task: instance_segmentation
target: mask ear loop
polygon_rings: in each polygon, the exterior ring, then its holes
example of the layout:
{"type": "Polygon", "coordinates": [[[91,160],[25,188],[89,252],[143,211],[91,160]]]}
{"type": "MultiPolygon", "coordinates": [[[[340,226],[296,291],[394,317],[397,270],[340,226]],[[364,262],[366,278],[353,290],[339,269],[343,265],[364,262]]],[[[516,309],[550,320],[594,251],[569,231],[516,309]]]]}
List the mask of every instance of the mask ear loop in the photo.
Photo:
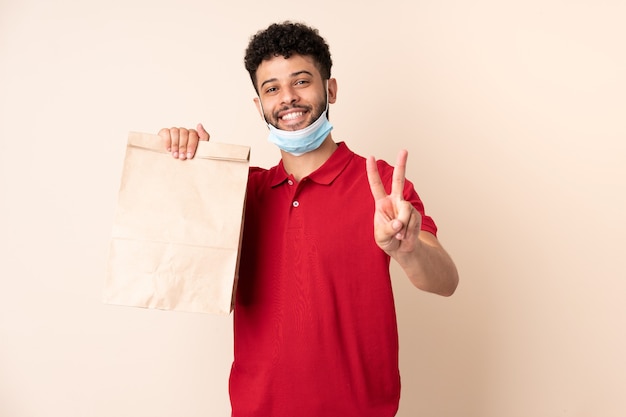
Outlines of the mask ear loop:
{"type": "Polygon", "coordinates": [[[326,117],[328,120],[329,114],[329,92],[328,87],[329,81],[328,78],[325,82],[326,89],[325,94],[326,92],[326,107],[325,109],[326,117]]]}
{"type": "Polygon", "coordinates": [[[257,97],[261,111],[261,114],[263,119],[265,123],[269,125],[269,124],[265,116],[264,111],[263,105],[259,94],[257,94],[257,97]]]}

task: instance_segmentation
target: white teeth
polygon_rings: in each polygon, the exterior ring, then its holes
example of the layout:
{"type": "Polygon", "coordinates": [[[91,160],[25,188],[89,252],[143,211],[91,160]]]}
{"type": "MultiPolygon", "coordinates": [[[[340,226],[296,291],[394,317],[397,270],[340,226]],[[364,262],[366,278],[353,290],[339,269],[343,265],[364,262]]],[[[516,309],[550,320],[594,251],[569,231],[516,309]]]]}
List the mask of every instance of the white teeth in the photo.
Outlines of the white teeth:
{"type": "Polygon", "coordinates": [[[294,113],[289,113],[283,116],[282,119],[285,120],[292,120],[303,115],[303,112],[292,112],[294,113]]]}

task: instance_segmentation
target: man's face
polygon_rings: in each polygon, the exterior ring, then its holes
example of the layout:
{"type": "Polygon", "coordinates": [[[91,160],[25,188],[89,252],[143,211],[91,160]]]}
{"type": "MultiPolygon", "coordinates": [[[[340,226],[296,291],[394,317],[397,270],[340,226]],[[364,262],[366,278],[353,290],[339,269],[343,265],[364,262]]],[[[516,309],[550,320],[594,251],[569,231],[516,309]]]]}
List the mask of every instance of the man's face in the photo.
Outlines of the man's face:
{"type": "MultiPolygon", "coordinates": [[[[312,58],[307,56],[293,55],[286,59],[282,56],[277,56],[262,62],[257,69],[256,74],[259,97],[261,101],[265,120],[276,128],[284,130],[298,130],[308,126],[318,119],[326,107],[326,86],[312,58]]],[[[258,99],[255,100],[259,106],[258,99]]]]}

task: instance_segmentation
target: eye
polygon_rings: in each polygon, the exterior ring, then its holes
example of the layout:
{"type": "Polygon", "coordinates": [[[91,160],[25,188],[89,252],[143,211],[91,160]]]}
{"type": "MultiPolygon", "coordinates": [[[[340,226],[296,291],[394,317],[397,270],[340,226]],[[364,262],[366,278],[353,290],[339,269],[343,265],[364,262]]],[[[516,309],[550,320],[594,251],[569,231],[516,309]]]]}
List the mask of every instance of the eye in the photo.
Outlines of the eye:
{"type": "Polygon", "coordinates": [[[278,91],[279,90],[275,87],[270,87],[266,89],[265,90],[265,94],[272,94],[278,91]]]}
{"type": "Polygon", "coordinates": [[[295,81],[294,85],[299,86],[301,86],[306,85],[310,83],[309,80],[304,79],[300,79],[295,81]]]}

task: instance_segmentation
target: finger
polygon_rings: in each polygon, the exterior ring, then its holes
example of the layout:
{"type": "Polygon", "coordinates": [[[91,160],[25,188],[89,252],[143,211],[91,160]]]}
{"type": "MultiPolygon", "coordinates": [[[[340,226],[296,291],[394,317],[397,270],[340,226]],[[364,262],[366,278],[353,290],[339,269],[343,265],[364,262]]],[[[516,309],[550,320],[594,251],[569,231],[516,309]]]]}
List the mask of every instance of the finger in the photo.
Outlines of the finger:
{"type": "Polygon", "coordinates": [[[370,186],[371,192],[375,200],[378,200],[387,197],[387,194],[385,190],[382,182],[380,176],[375,158],[373,156],[369,156],[366,160],[366,169],[368,180],[370,186]]]}
{"type": "Polygon", "coordinates": [[[421,231],[422,217],[420,213],[415,209],[412,212],[411,219],[407,227],[407,232],[404,239],[410,240],[418,237],[421,231]]]}
{"type": "Polygon", "coordinates": [[[178,157],[178,158],[182,160],[186,159],[187,144],[189,139],[189,132],[187,129],[181,128],[179,130],[178,157]]]}
{"type": "Polygon", "coordinates": [[[199,134],[200,133],[195,130],[191,129],[189,131],[188,138],[186,146],[186,158],[191,160],[194,156],[196,152],[198,145],[199,138],[199,134]]]}
{"type": "Polygon", "coordinates": [[[171,140],[170,145],[170,151],[172,155],[174,158],[178,158],[179,144],[179,129],[175,127],[169,129],[170,136],[171,140]]]}
{"type": "Polygon", "coordinates": [[[162,128],[158,133],[158,134],[163,140],[165,144],[165,148],[169,153],[171,150],[171,140],[170,129],[166,128],[162,128]]]}
{"type": "Polygon", "coordinates": [[[397,213],[394,222],[400,222],[401,226],[396,223],[394,224],[394,228],[397,233],[396,238],[401,239],[405,237],[408,227],[410,223],[413,210],[413,207],[410,202],[402,200],[403,201],[398,202],[396,206],[397,213]]]}
{"type": "Polygon", "coordinates": [[[421,227],[421,215],[409,202],[405,202],[406,204],[406,208],[402,208],[398,214],[398,220],[402,222],[405,226],[397,233],[396,238],[400,240],[410,240],[415,238],[419,234],[421,227]],[[408,219],[407,216],[407,210],[408,212],[408,219]]]}
{"type": "Polygon", "coordinates": [[[408,152],[405,150],[401,150],[398,154],[396,164],[394,168],[392,179],[391,195],[398,196],[403,196],[406,169],[406,164],[408,156],[408,152]]]}
{"type": "Polygon", "coordinates": [[[197,126],[197,130],[200,142],[201,141],[208,141],[210,137],[209,133],[207,132],[201,123],[200,122],[197,126]]]}

